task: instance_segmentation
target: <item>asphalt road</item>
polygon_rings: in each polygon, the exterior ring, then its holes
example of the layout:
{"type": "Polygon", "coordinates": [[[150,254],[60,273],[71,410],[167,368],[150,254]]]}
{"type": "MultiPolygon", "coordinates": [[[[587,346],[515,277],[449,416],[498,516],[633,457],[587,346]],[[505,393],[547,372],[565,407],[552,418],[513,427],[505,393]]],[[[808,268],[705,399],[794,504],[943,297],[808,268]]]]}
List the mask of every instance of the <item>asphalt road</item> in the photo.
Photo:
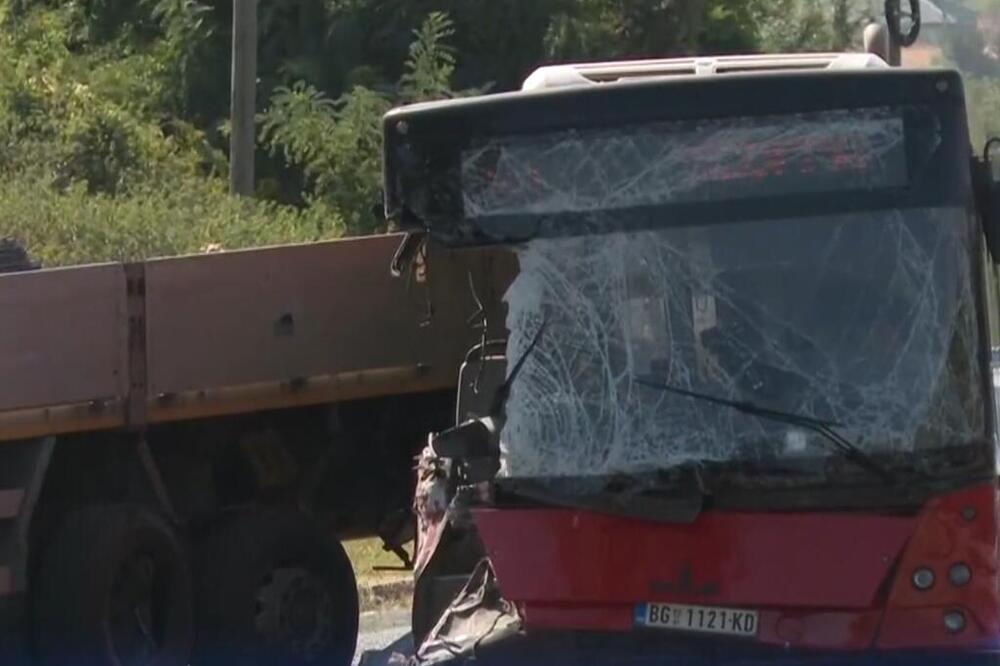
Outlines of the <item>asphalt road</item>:
{"type": "Polygon", "coordinates": [[[412,649],[409,633],[410,613],[408,608],[366,612],[361,615],[358,647],[355,657],[355,664],[358,664],[363,654],[368,653],[365,659],[365,666],[384,666],[393,652],[409,654],[412,649]]]}

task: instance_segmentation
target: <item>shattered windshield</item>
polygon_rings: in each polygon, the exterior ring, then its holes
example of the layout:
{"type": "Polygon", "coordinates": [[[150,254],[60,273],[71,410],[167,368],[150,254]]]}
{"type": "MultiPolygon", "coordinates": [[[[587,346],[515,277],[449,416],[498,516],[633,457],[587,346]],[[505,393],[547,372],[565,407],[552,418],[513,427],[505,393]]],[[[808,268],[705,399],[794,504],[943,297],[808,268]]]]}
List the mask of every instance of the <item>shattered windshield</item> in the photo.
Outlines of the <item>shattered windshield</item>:
{"type": "Polygon", "coordinates": [[[964,209],[927,208],[725,223],[530,241],[518,250],[520,273],[507,292],[510,357],[518,357],[544,319],[547,330],[512,386],[502,438],[502,477],[596,476],[659,469],[693,461],[778,461],[790,457],[822,458],[834,454],[810,431],[639,384],[636,377],[650,377],[679,388],[834,422],[840,432],[867,453],[901,453],[967,444],[984,436],[974,299],[970,279],[974,229],[964,209]]]}

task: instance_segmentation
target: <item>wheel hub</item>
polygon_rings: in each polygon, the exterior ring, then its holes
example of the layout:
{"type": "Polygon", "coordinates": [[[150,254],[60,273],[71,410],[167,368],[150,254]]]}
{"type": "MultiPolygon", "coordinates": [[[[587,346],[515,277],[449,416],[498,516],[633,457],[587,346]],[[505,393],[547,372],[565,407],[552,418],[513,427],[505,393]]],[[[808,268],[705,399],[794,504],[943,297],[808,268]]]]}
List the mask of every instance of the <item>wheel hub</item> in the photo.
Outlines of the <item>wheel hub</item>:
{"type": "Polygon", "coordinates": [[[302,567],[283,566],[273,570],[264,577],[258,590],[256,614],[256,628],[268,645],[279,647],[304,660],[309,660],[323,653],[333,640],[335,619],[333,601],[323,580],[316,574],[302,567]]]}

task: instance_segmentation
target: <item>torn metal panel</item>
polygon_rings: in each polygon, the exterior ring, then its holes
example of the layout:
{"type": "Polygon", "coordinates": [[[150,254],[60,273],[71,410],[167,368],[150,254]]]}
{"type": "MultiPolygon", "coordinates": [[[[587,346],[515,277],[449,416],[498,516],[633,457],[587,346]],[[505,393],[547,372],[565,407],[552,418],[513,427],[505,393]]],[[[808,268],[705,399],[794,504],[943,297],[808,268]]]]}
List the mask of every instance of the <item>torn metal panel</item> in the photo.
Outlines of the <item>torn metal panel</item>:
{"type": "Polygon", "coordinates": [[[830,453],[814,433],[639,385],[635,377],[650,376],[679,387],[835,422],[845,436],[869,453],[901,453],[967,444],[986,435],[982,401],[976,398],[982,382],[977,358],[978,334],[971,277],[975,229],[965,211],[956,207],[875,211],[800,219],[772,219],[563,239],[537,239],[519,248],[520,274],[507,293],[510,356],[519,357],[544,319],[547,331],[512,387],[502,439],[502,477],[588,476],[647,471],[693,461],[776,461],[793,455],[821,459],[830,453]]]}
{"type": "Polygon", "coordinates": [[[418,648],[412,662],[421,665],[435,664],[474,657],[478,650],[513,636],[521,630],[522,620],[514,605],[501,596],[492,565],[484,558],[470,575],[468,582],[418,648]]]}
{"type": "Polygon", "coordinates": [[[416,552],[414,558],[414,579],[419,578],[437,547],[444,530],[449,502],[448,491],[448,475],[449,463],[435,454],[429,442],[418,459],[416,486],[414,500],[414,510],[417,520],[416,552]]]}

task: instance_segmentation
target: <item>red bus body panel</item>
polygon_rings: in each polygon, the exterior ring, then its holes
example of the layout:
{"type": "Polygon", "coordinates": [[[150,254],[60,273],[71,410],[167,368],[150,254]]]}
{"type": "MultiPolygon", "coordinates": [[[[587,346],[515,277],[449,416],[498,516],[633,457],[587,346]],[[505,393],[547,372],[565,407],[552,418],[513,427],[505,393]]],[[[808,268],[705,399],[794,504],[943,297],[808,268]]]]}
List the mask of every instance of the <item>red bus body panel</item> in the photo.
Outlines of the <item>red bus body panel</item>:
{"type": "Polygon", "coordinates": [[[668,524],[567,509],[483,509],[475,512],[476,522],[504,595],[522,610],[527,631],[564,630],[632,631],[635,606],[648,601],[759,609],[758,643],[805,648],[845,650],[993,645],[1000,634],[998,614],[996,514],[996,485],[983,484],[933,499],[915,516],[828,512],[754,513],[706,511],[690,524],[668,524]],[[935,573],[935,583],[929,590],[916,590],[911,581],[914,569],[928,567],[935,573]],[[959,562],[972,568],[972,580],[959,587],[949,582],[948,569],[959,562]],[[958,609],[968,618],[967,627],[951,634],[943,624],[943,614],[958,609]]]}

